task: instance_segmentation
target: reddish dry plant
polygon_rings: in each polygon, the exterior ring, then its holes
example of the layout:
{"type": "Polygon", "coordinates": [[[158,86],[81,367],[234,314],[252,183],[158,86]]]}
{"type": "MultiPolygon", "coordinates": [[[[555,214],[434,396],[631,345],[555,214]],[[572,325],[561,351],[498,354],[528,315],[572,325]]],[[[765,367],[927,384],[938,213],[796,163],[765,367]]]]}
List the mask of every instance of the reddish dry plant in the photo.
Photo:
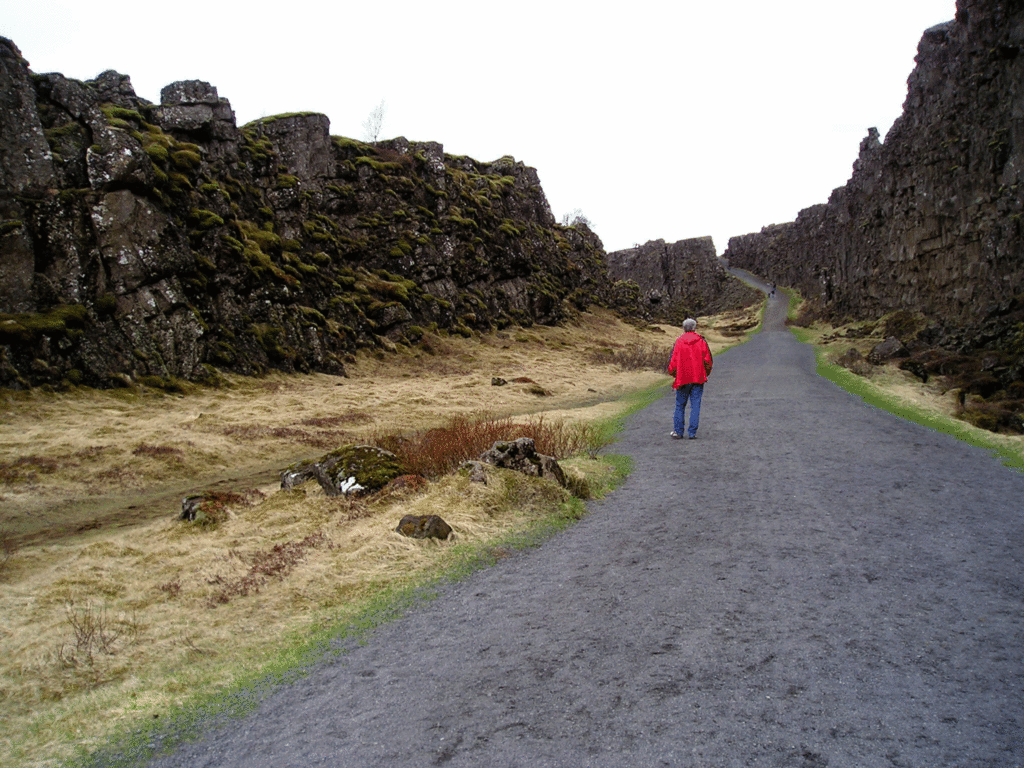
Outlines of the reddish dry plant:
{"type": "MultiPolygon", "coordinates": [[[[349,434],[341,430],[323,430],[313,433],[306,430],[293,427],[269,427],[253,425],[228,427],[222,431],[225,435],[247,441],[252,440],[269,438],[293,441],[319,448],[334,447],[350,438],[349,434]]],[[[305,420],[301,423],[311,426],[316,426],[315,422],[329,423],[334,420],[330,418],[305,420]]]]}
{"type": "Polygon", "coordinates": [[[183,452],[179,449],[168,446],[160,446],[150,445],[141,443],[132,450],[133,455],[139,456],[144,455],[154,457],[159,457],[177,455],[183,455],[183,452]]]}
{"type": "Polygon", "coordinates": [[[270,427],[253,425],[225,427],[222,432],[228,436],[246,440],[261,438],[292,439],[301,441],[310,437],[307,431],[291,427],[270,427]]]}
{"type": "Polygon", "coordinates": [[[90,447],[78,450],[73,455],[74,457],[83,458],[93,458],[110,450],[110,446],[90,446],[90,447]]]}
{"type": "Polygon", "coordinates": [[[476,459],[498,441],[528,437],[533,439],[538,452],[561,459],[595,449],[600,439],[599,433],[590,425],[547,420],[542,416],[519,422],[511,417],[470,416],[455,416],[444,426],[420,432],[408,437],[394,434],[377,435],[373,440],[374,444],[396,454],[408,473],[431,477],[438,477],[453,471],[465,461],[476,459]]]}
{"type": "Polygon", "coordinates": [[[240,493],[229,491],[206,490],[201,495],[202,499],[198,508],[195,522],[205,526],[213,526],[223,522],[228,519],[227,507],[239,505],[250,506],[266,496],[257,489],[251,489],[240,493]]]}
{"type": "Polygon", "coordinates": [[[635,344],[615,349],[604,347],[593,351],[590,355],[590,362],[615,365],[625,370],[649,370],[664,372],[667,368],[672,349],[651,344],[635,344]]]}
{"type": "Polygon", "coordinates": [[[313,417],[302,420],[300,423],[305,426],[328,427],[335,427],[344,424],[348,425],[369,423],[374,420],[372,416],[364,412],[352,412],[344,414],[324,417],[313,417]]]}
{"type": "Polygon", "coordinates": [[[159,586],[159,589],[167,594],[170,598],[174,598],[178,596],[181,590],[181,584],[179,580],[175,580],[166,583],[159,586]]]}
{"type": "Polygon", "coordinates": [[[262,586],[271,578],[282,578],[288,575],[298,563],[305,559],[307,550],[321,546],[332,546],[330,541],[321,530],[297,542],[286,542],[275,545],[269,550],[257,551],[249,557],[250,563],[250,571],[240,578],[226,582],[218,576],[212,583],[223,584],[222,588],[210,598],[210,605],[226,604],[236,597],[242,597],[259,592],[262,586]]]}
{"type": "Polygon", "coordinates": [[[137,478],[137,474],[122,466],[115,466],[99,472],[92,478],[97,482],[105,484],[116,483],[123,486],[127,486],[135,482],[137,478]]]}
{"type": "Polygon", "coordinates": [[[395,163],[400,165],[407,169],[411,169],[413,165],[413,157],[391,147],[376,146],[374,150],[377,156],[384,162],[395,163]]]}
{"type": "Polygon", "coordinates": [[[0,462],[0,483],[11,484],[19,482],[30,482],[38,478],[39,474],[53,474],[61,467],[60,463],[57,459],[35,455],[30,455],[8,462],[0,462]]]}

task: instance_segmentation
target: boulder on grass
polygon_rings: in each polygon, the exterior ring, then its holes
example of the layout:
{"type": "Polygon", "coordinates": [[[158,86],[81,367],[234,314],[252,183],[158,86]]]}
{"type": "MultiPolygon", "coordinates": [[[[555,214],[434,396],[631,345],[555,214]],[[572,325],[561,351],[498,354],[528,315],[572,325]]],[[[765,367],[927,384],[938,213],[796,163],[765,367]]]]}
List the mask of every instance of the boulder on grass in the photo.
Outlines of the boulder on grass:
{"type": "Polygon", "coordinates": [[[425,515],[421,516],[411,515],[406,515],[400,521],[395,531],[405,536],[419,539],[430,538],[435,538],[446,541],[452,533],[452,529],[439,515],[425,515]]]}
{"type": "Polygon", "coordinates": [[[360,495],[376,491],[384,487],[392,480],[404,474],[404,470],[395,454],[375,446],[365,445],[346,445],[315,460],[296,464],[282,471],[281,489],[290,489],[315,478],[328,496],[360,495]]]}
{"type": "Polygon", "coordinates": [[[553,457],[537,453],[533,438],[523,437],[512,441],[496,441],[489,450],[480,455],[479,461],[502,468],[512,469],[527,475],[539,477],[551,477],[564,488],[566,484],[565,474],[557,461],[553,457]]]}
{"type": "Polygon", "coordinates": [[[853,373],[862,376],[868,376],[871,372],[871,366],[855,347],[851,347],[842,355],[836,359],[837,364],[849,370],[853,373]]]}
{"type": "Polygon", "coordinates": [[[873,347],[867,357],[868,361],[873,364],[878,365],[883,364],[889,360],[899,358],[909,358],[910,352],[902,342],[894,336],[890,336],[882,342],[873,347]]]}

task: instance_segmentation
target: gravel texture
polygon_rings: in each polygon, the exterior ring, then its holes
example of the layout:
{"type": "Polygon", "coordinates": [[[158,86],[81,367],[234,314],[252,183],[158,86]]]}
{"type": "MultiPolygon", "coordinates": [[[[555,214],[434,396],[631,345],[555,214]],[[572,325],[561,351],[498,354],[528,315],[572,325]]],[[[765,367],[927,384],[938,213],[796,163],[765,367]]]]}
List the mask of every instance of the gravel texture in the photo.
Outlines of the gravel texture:
{"type": "Polygon", "coordinates": [[[771,300],[765,330],[748,343],[719,356],[705,392],[698,440],[671,440],[672,393],[632,418],[616,450],[633,456],[637,467],[623,487],[592,506],[583,521],[541,547],[517,554],[444,590],[444,596],[377,630],[366,643],[268,698],[255,714],[153,763],[157,766],[221,767],[404,766],[756,766],[818,768],[825,766],[1018,766],[1024,764],[1024,513],[1024,475],[1005,468],[988,453],[873,408],[815,375],[813,352],[783,328],[784,296],[771,300]]]}

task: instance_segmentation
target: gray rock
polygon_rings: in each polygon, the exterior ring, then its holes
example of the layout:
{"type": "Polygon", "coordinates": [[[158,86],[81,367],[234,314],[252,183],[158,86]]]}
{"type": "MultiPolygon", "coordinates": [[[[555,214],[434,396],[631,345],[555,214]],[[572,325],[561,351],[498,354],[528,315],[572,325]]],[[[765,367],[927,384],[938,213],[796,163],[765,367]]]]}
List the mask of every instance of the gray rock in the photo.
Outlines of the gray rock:
{"type": "Polygon", "coordinates": [[[239,128],[228,101],[209,83],[195,79],[167,85],[157,106],[137,97],[128,76],[109,70],[90,82],[32,73],[12,41],[0,38],[0,314],[19,316],[0,326],[0,386],[110,386],[147,377],[214,379],[219,368],[253,376],[273,370],[345,375],[345,362],[356,351],[430,344],[424,328],[466,336],[510,324],[562,323],[590,305],[614,306],[621,296],[606,273],[601,240],[585,226],[563,228],[555,222],[536,171],[508,156],[489,163],[445,154],[441,144],[397,138],[372,145],[331,135],[327,116],[312,112],[264,118],[239,128]]]}
{"type": "Polygon", "coordinates": [[[512,441],[496,441],[489,450],[480,455],[478,461],[498,467],[513,470],[531,476],[552,478],[562,487],[567,486],[564,472],[554,458],[537,452],[533,438],[523,437],[512,441]]]}
{"type": "Polygon", "coordinates": [[[5,38],[0,38],[0,138],[0,190],[16,194],[42,190],[55,185],[55,174],[50,151],[36,106],[36,97],[25,62],[16,46],[5,38]]]}
{"type": "Polygon", "coordinates": [[[910,355],[909,351],[901,341],[895,337],[890,336],[882,342],[874,346],[867,356],[868,361],[876,365],[882,364],[890,360],[898,358],[906,358],[910,355]]]}

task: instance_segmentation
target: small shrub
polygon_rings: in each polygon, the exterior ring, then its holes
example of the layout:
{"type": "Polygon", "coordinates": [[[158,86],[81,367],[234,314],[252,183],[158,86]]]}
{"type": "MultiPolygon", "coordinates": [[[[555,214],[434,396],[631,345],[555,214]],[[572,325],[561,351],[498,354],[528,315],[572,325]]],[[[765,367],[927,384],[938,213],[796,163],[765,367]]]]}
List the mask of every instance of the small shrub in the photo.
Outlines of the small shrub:
{"type": "Polygon", "coordinates": [[[592,351],[589,358],[591,363],[616,365],[625,370],[651,370],[661,372],[666,370],[671,354],[671,349],[657,345],[634,344],[629,346],[616,349],[602,348],[592,351]]]}
{"type": "Polygon", "coordinates": [[[229,516],[228,507],[232,505],[247,505],[252,503],[250,497],[230,491],[207,491],[187,498],[183,504],[183,519],[203,528],[212,528],[226,521],[229,516]]]}
{"type": "Polygon", "coordinates": [[[586,478],[575,474],[571,472],[566,472],[565,477],[566,483],[565,488],[576,498],[586,500],[592,498],[592,494],[590,486],[586,478]]]}
{"type": "Polygon", "coordinates": [[[465,461],[476,459],[497,441],[528,437],[533,439],[538,452],[559,459],[596,451],[607,444],[607,439],[590,425],[546,419],[542,416],[520,421],[506,417],[456,415],[446,425],[407,436],[392,434],[377,434],[373,443],[397,455],[407,472],[433,478],[452,472],[465,461]]]}
{"type": "Polygon", "coordinates": [[[181,585],[180,581],[176,580],[174,581],[168,582],[159,586],[159,589],[164,592],[171,598],[177,597],[179,594],[181,589],[181,585]]]}
{"type": "Polygon", "coordinates": [[[1024,418],[1021,414],[1019,404],[1017,410],[1007,407],[1008,403],[994,403],[978,402],[976,403],[967,403],[960,414],[961,418],[974,426],[993,432],[1020,434],[1024,431],[1024,418]]]}
{"type": "Polygon", "coordinates": [[[121,646],[135,642],[139,633],[139,626],[135,617],[123,614],[113,617],[108,614],[105,608],[95,609],[91,603],[77,609],[72,602],[65,606],[66,621],[72,631],[71,643],[62,643],[58,648],[58,660],[66,667],[92,666],[98,653],[109,656],[117,653],[121,646]]]}
{"type": "Polygon", "coordinates": [[[925,323],[923,318],[906,310],[899,310],[886,317],[884,321],[884,328],[883,333],[885,337],[896,337],[905,343],[913,340],[925,323]]]}
{"type": "Polygon", "coordinates": [[[346,424],[354,424],[367,423],[373,421],[373,417],[365,412],[353,412],[349,413],[327,417],[314,417],[308,418],[300,422],[303,426],[331,427],[346,424]]]}
{"type": "Polygon", "coordinates": [[[256,425],[245,425],[228,427],[223,430],[223,434],[245,441],[270,438],[285,440],[293,440],[305,444],[319,446],[322,441],[319,437],[305,430],[292,427],[271,427],[256,425]]]}
{"type": "Polygon", "coordinates": [[[175,455],[181,455],[184,453],[179,449],[168,446],[155,446],[142,443],[133,449],[132,454],[138,456],[142,456],[163,457],[175,455]]]}
{"type": "Polygon", "coordinates": [[[31,482],[35,480],[42,474],[53,474],[59,469],[60,464],[56,459],[34,455],[30,455],[8,462],[0,462],[0,483],[9,484],[20,482],[31,482]]]}
{"type": "Polygon", "coordinates": [[[13,531],[7,528],[0,529],[0,574],[4,571],[11,557],[16,553],[18,546],[13,531]]]}

